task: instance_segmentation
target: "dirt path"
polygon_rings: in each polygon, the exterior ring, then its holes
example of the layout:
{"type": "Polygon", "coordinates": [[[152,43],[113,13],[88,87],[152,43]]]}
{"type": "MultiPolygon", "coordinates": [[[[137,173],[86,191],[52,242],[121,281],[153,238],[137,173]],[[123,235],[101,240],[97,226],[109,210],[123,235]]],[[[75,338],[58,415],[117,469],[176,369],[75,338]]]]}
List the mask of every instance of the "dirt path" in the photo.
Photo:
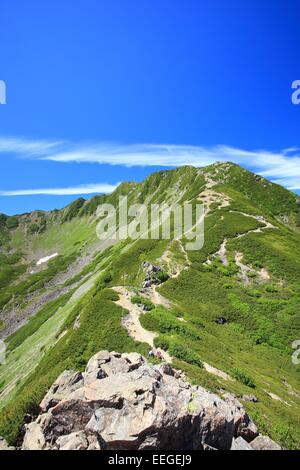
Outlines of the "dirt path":
{"type": "Polygon", "coordinates": [[[227,252],[226,246],[227,242],[227,238],[225,238],[221,245],[219,251],[214,255],[219,257],[221,261],[224,266],[228,266],[229,263],[228,262],[226,254],[227,252]]]}
{"type": "MultiPolygon", "coordinates": [[[[148,343],[152,348],[154,345],[154,339],[159,335],[143,328],[140,322],[140,315],[145,314],[137,305],[131,302],[131,296],[134,294],[122,286],[112,288],[118,293],[121,298],[115,303],[130,312],[123,320],[122,324],[127,330],[130,336],[134,338],[137,341],[148,343]]],[[[227,381],[235,380],[224,372],[216,368],[205,362],[203,362],[204,369],[208,372],[227,381]]],[[[162,305],[169,309],[170,303],[156,292],[154,285],[152,301],[155,305],[162,305]],[[168,303],[168,307],[166,307],[166,300],[168,303]]],[[[165,351],[161,350],[163,358],[167,363],[171,363],[173,358],[165,351]]]]}
{"type": "MultiPolygon", "coordinates": [[[[129,291],[129,290],[122,286],[112,288],[119,294],[120,297],[116,304],[127,310],[129,312],[123,320],[122,324],[127,330],[130,336],[134,338],[137,341],[146,343],[152,348],[154,345],[154,339],[159,335],[143,328],[140,322],[140,315],[145,314],[137,305],[132,303],[131,300],[133,293],[129,291]]],[[[171,363],[172,359],[170,355],[165,351],[161,350],[163,358],[166,362],[171,363]]]]}
{"type": "MultiPolygon", "coordinates": [[[[255,229],[250,230],[244,233],[230,239],[230,240],[239,239],[251,233],[262,233],[264,230],[274,228],[272,229],[276,229],[276,227],[261,216],[257,216],[249,214],[243,212],[230,210],[231,213],[237,213],[243,215],[243,216],[252,218],[265,225],[264,227],[259,227],[255,229]]],[[[243,280],[247,283],[249,282],[247,272],[256,272],[255,270],[241,263],[243,255],[242,253],[236,253],[235,260],[236,264],[240,267],[240,275],[243,280]]],[[[224,266],[228,266],[227,254],[227,250],[226,246],[228,241],[225,237],[218,251],[211,256],[215,257],[219,257],[221,261],[224,266]]],[[[262,280],[266,280],[271,279],[266,269],[262,268],[258,273],[262,280]]],[[[211,260],[209,258],[206,260],[206,264],[210,264],[211,260]]]]}
{"type": "Polygon", "coordinates": [[[257,228],[259,229],[251,230],[245,234],[240,235],[243,236],[247,234],[248,233],[254,232],[255,233],[260,233],[264,230],[270,228],[274,228],[274,229],[278,228],[276,227],[265,219],[263,216],[256,216],[252,214],[245,213],[240,211],[234,211],[232,210],[229,212],[236,213],[243,215],[243,216],[253,218],[259,222],[264,224],[266,226],[257,228]]]}
{"type": "Polygon", "coordinates": [[[249,284],[250,282],[249,277],[248,279],[248,274],[252,273],[256,273],[256,271],[252,268],[242,263],[243,255],[243,253],[237,252],[235,255],[235,262],[237,266],[238,266],[240,270],[239,275],[240,279],[245,283],[243,284],[249,284]]]}
{"type": "Polygon", "coordinates": [[[171,308],[171,303],[157,291],[157,286],[155,285],[147,289],[148,291],[147,293],[151,301],[154,305],[160,305],[166,308],[167,309],[171,308]]]}
{"type": "Polygon", "coordinates": [[[265,388],[264,391],[267,395],[269,395],[272,400],[279,401],[283,403],[288,406],[292,406],[291,404],[285,401],[280,397],[274,393],[271,392],[266,390],[265,388]]]}
{"type": "Polygon", "coordinates": [[[215,203],[219,204],[218,209],[219,210],[225,207],[229,207],[231,199],[223,193],[216,192],[214,191],[210,188],[208,188],[200,193],[197,199],[203,203],[205,207],[205,215],[208,215],[211,211],[211,205],[215,203]]]}
{"type": "Polygon", "coordinates": [[[212,366],[205,362],[203,362],[203,366],[206,371],[210,373],[227,381],[234,381],[234,379],[229,375],[223,371],[212,366]]]}
{"type": "Polygon", "coordinates": [[[179,244],[179,246],[181,250],[186,261],[186,267],[190,266],[191,263],[188,256],[187,252],[184,247],[181,240],[178,240],[179,244]]]}

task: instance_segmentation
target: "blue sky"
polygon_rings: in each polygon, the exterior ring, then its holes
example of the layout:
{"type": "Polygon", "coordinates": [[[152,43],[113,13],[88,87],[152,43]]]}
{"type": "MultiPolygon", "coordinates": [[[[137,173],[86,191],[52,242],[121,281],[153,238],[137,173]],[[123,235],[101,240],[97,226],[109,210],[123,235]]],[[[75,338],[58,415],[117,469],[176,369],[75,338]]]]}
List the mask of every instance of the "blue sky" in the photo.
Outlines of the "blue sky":
{"type": "Polygon", "coordinates": [[[291,83],[300,78],[299,62],[300,42],[300,0],[256,0],[217,0],[213,2],[198,0],[34,0],[2,0],[0,23],[0,79],[5,81],[7,89],[7,105],[0,105],[0,212],[11,214],[37,209],[60,208],[80,195],[89,196],[97,192],[110,191],[121,181],[142,179],[155,170],[185,164],[203,165],[218,160],[232,160],[300,192],[300,107],[291,103],[291,83]]]}

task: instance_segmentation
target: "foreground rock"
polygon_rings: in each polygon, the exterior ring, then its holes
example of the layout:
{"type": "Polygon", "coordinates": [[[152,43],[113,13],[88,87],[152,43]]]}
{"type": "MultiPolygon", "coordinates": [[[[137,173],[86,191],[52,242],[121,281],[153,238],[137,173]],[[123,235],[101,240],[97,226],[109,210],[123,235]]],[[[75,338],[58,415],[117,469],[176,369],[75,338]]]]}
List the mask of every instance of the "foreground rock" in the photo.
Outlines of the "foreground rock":
{"type": "Polygon", "coordinates": [[[258,436],[258,431],[256,426],[251,420],[242,405],[236,397],[232,394],[226,393],[228,394],[223,395],[224,400],[230,405],[234,415],[234,437],[242,437],[245,441],[249,442],[258,436]]]}
{"type": "Polygon", "coordinates": [[[15,450],[15,448],[10,446],[9,445],[6,441],[6,440],[1,437],[0,438],[0,451],[3,450],[7,451],[8,450],[15,450]]]}
{"type": "Polygon", "coordinates": [[[63,372],[51,388],[41,403],[41,413],[35,421],[27,425],[23,445],[23,450],[36,449],[45,450],[56,449],[63,450],[140,449],[186,450],[195,449],[235,449],[239,447],[248,448],[249,444],[254,438],[259,439],[256,427],[238,401],[231,395],[227,395],[222,399],[200,387],[191,386],[178,371],[174,371],[169,365],[163,364],[153,366],[137,353],[126,354],[110,353],[102,351],[91,358],[84,373],[69,371],[63,372]]]}
{"type": "Polygon", "coordinates": [[[267,436],[261,436],[261,435],[257,437],[251,442],[251,447],[255,450],[281,450],[281,447],[267,436]]]}
{"type": "Polygon", "coordinates": [[[254,450],[252,446],[245,440],[240,436],[238,438],[234,438],[232,442],[231,449],[232,450],[254,450]]]}

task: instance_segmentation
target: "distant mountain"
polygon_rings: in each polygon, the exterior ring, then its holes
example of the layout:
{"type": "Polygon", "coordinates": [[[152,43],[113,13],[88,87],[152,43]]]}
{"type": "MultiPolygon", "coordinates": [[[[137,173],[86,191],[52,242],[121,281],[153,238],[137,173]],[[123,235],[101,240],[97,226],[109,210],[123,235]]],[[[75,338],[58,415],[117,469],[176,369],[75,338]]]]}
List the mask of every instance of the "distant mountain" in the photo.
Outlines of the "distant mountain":
{"type": "Polygon", "coordinates": [[[6,363],[0,366],[0,434],[12,444],[18,442],[24,421],[36,418],[39,403],[51,385],[65,369],[83,371],[91,356],[101,350],[142,353],[146,357],[151,349],[160,348],[159,356],[184,372],[190,381],[220,395],[228,391],[240,399],[262,434],[266,434],[286,448],[300,448],[300,399],[299,366],[292,362],[292,342],[300,337],[300,200],[298,196],[279,186],[230,162],[215,164],[204,168],[184,167],[152,174],[142,183],[123,183],[110,195],[97,196],[89,200],[78,199],[62,210],[47,212],[40,211],[11,217],[0,214],[0,335],[7,345],[6,363]],[[128,203],[167,204],[203,203],[205,207],[205,241],[202,250],[189,251],[185,249],[185,240],[126,239],[109,243],[98,239],[96,234],[97,208],[102,202],[117,205],[120,195],[128,195],[128,203]]]}

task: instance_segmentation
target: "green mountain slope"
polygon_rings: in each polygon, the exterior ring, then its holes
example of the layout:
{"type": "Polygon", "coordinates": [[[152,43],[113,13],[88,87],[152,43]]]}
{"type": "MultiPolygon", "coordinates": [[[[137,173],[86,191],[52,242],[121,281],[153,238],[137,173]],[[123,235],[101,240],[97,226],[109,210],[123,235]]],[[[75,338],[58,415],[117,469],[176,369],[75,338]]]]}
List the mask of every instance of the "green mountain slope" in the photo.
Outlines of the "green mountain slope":
{"type": "Polygon", "coordinates": [[[26,414],[35,413],[38,403],[59,373],[66,369],[83,369],[88,359],[99,350],[137,351],[147,355],[153,340],[173,362],[175,367],[182,369],[192,381],[219,393],[224,389],[240,396],[251,416],[264,432],[287,448],[300,448],[300,403],[299,366],[292,363],[292,342],[300,337],[300,201],[296,195],[231,163],[223,163],[200,169],[189,167],[155,173],[141,183],[124,183],[110,196],[98,196],[88,201],[79,199],[61,211],[39,212],[12,217],[0,216],[0,282],[1,334],[8,347],[6,363],[0,366],[0,433],[11,442],[16,442],[26,414]],[[127,195],[129,203],[168,203],[203,202],[206,208],[204,247],[198,251],[185,251],[185,241],[153,240],[125,240],[108,244],[96,238],[96,208],[102,202],[117,204],[119,195],[127,195]],[[56,258],[37,266],[39,259],[58,253],[56,258]],[[155,273],[149,271],[149,262],[161,269],[155,273]],[[252,393],[256,396],[257,402],[247,400],[252,393]],[[147,286],[144,279],[155,280],[147,286]]]}

